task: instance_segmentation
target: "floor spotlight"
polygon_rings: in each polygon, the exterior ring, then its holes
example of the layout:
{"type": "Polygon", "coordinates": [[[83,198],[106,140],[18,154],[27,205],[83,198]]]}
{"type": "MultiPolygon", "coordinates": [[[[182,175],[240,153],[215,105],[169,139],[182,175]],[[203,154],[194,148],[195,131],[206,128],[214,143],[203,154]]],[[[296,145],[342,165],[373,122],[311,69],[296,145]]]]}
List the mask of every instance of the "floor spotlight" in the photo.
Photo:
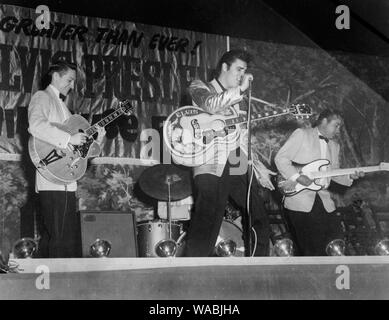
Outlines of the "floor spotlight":
{"type": "Polygon", "coordinates": [[[160,257],[173,257],[176,255],[177,249],[177,244],[174,240],[170,239],[159,241],[155,247],[156,254],[160,257]]]}
{"type": "Polygon", "coordinates": [[[283,239],[277,239],[274,245],[274,251],[277,256],[284,257],[289,257],[294,255],[294,245],[292,240],[287,238],[283,238],[283,239]]]}
{"type": "Polygon", "coordinates": [[[341,239],[335,239],[328,243],[326,247],[326,252],[328,256],[344,256],[345,254],[345,241],[341,239]]]}
{"type": "Polygon", "coordinates": [[[13,246],[12,252],[14,257],[20,259],[28,258],[32,258],[37,249],[37,244],[35,240],[31,238],[25,237],[27,238],[22,238],[16,241],[13,246]]]}
{"type": "Polygon", "coordinates": [[[237,246],[235,242],[234,241],[230,239],[226,239],[219,242],[216,247],[216,255],[220,257],[227,257],[234,256],[236,251],[237,246]]]}
{"type": "Polygon", "coordinates": [[[108,256],[111,250],[111,244],[109,241],[101,239],[96,239],[94,243],[91,245],[90,250],[90,254],[92,257],[103,258],[108,256]]]}
{"type": "Polygon", "coordinates": [[[376,255],[384,256],[388,256],[389,254],[389,239],[384,239],[380,241],[375,245],[374,250],[376,255]]]}

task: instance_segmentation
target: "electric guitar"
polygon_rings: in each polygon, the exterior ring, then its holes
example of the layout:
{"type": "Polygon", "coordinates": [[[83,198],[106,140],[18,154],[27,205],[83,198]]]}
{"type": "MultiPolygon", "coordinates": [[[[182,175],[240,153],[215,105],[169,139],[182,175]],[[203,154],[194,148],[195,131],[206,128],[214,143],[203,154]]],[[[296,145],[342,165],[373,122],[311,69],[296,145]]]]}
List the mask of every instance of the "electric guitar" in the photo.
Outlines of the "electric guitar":
{"type": "Polygon", "coordinates": [[[389,163],[385,163],[383,162],[376,166],[372,166],[351,168],[341,169],[328,170],[323,170],[323,168],[328,167],[330,163],[330,161],[326,159],[320,159],[311,162],[305,165],[295,165],[295,166],[300,174],[308,176],[313,182],[309,186],[305,186],[295,181],[288,180],[284,178],[278,173],[277,180],[277,185],[280,191],[286,196],[292,196],[304,190],[319,191],[326,186],[320,183],[320,179],[331,177],[353,174],[357,171],[361,171],[366,173],[380,171],[389,171],[389,163]]]}
{"type": "MultiPolygon", "coordinates": [[[[215,151],[218,146],[222,146],[228,153],[238,147],[237,142],[240,136],[240,124],[247,123],[247,116],[234,114],[230,116],[226,116],[218,114],[212,114],[198,107],[190,106],[185,106],[176,110],[168,117],[163,126],[164,142],[172,156],[173,160],[178,164],[191,167],[200,165],[207,162],[214,157],[215,151]]],[[[311,109],[304,104],[296,104],[280,112],[275,111],[262,114],[251,114],[251,121],[258,121],[286,115],[293,115],[298,118],[302,118],[311,116],[311,109]]]]}
{"type": "Polygon", "coordinates": [[[94,141],[92,136],[98,131],[97,127],[103,127],[123,114],[131,114],[134,110],[128,100],[119,102],[119,107],[113,112],[98,122],[91,126],[85,118],[79,115],[72,115],[63,124],[53,123],[54,126],[73,135],[80,132],[84,132],[87,136],[87,141],[81,145],[74,145],[68,144],[67,148],[60,148],[46,142],[35,137],[31,136],[29,140],[29,153],[33,163],[39,172],[44,177],[48,180],[54,183],[64,185],[69,184],[79,179],[84,175],[87,165],[87,159],[91,157],[97,157],[100,153],[100,147],[98,143],[94,141]]]}

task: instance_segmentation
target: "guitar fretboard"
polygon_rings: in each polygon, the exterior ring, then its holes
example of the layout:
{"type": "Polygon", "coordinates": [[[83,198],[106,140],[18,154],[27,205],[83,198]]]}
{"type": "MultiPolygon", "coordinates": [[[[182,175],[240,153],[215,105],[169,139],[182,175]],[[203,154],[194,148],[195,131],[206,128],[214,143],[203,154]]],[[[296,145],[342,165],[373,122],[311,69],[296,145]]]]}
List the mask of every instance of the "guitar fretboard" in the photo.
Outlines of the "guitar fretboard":
{"type": "MultiPolygon", "coordinates": [[[[284,111],[280,113],[276,111],[271,112],[262,114],[251,114],[251,121],[255,121],[262,120],[270,118],[282,116],[291,113],[287,110],[284,110],[284,111]]],[[[248,121],[248,116],[244,115],[238,117],[227,119],[225,122],[227,126],[240,124],[248,121]]]]}
{"type": "Polygon", "coordinates": [[[121,106],[116,110],[84,131],[90,137],[95,134],[98,130],[98,126],[100,127],[104,127],[108,124],[116,119],[124,113],[125,113],[124,109],[121,106]]]}
{"type": "Polygon", "coordinates": [[[343,169],[339,169],[324,171],[319,172],[315,172],[310,174],[313,179],[317,179],[329,177],[347,175],[355,173],[357,171],[362,171],[366,173],[371,172],[380,171],[382,167],[378,166],[370,166],[366,167],[362,167],[343,169]]]}

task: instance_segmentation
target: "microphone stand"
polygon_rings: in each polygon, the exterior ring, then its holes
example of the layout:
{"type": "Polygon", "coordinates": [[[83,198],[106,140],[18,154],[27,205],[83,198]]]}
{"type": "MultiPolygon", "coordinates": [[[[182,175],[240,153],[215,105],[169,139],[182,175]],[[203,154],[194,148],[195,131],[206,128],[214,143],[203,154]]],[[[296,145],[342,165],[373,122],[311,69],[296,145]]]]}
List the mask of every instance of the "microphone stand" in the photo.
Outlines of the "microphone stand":
{"type": "Polygon", "coordinates": [[[247,195],[246,208],[247,214],[248,228],[246,236],[247,236],[249,249],[248,250],[248,256],[252,256],[252,242],[251,229],[252,221],[250,211],[250,196],[251,188],[250,188],[252,176],[252,170],[253,164],[252,165],[251,147],[251,100],[252,82],[250,79],[249,84],[248,97],[247,128],[248,132],[247,133],[248,142],[247,149],[248,164],[247,168],[248,172],[247,177],[247,195]]]}

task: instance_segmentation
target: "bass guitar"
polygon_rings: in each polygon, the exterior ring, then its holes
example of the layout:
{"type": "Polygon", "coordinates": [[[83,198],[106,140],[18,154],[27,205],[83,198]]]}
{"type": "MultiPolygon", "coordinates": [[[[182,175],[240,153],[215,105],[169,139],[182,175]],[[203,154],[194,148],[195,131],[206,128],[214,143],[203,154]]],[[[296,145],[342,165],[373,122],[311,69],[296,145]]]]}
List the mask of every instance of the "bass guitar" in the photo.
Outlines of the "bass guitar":
{"type": "Polygon", "coordinates": [[[282,194],[286,196],[292,196],[304,190],[319,191],[325,187],[325,184],[321,183],[322,179],[332,177],[352,174],[357,171],[366,173],[380,171],[389,171],[389,163],[385,163],[383,162],[376,166],[359,167],[342,169],[324,170],[330,165],[330,161],[326,159],[319,159],[304,165],[295,165],[299,173],[308,177],[313,181],[309,186],[305,186],[301,184],[296,181],[286,180],[282,175],[278,174],[277,179],[277,185],[282,194]]]}
{"type": "Polygon", "coordinates": [[[68,144],[67,148],[59,148],[35,137],[31,136],[29,140],[29,153],[33,163],[41,175],[53,183],[64,185],[69,184],[81,178],[84,174],[86,170],[88,158],[100,155],[100,147],[98,143],[94,141],[92,136],[98,131],[98,127],[103,127],[123,114],[131,114],[134,110],[128,100],[119,102],[119,107],[113,112],[98,122],[91,126],[85,118],[79,115],[73,115],[67,119],[63,124],[53,123],[54,126],[72,135],[83,131],[87,136],[87,141],[81,145],[74,145],[68,144]]]}
{"type": "MultiPolygon", "coordinates": [[[[168,117],[163,126],[164,142],[172,156],[173,160],[178,164],[191,167],[198,166],[207,162],[214,157],[215,151],[218,146],[222,146],[226,150],[231,151],[237,148],[237,141],[240,136],[240,124],[247,123],[247,116],[235,114],[231,116],[226,116],[218,114],[212,114],[198,107],[190,106],[185,106],[176,110],[168,117]]],[[[296,104],[280,112],[275,111],[262,114],[251,114],[251,121],[258,121],[288,115],[292,115],[298,118],[302,118],[311,116],[311,110],[306,104],[296,104]]]]}

